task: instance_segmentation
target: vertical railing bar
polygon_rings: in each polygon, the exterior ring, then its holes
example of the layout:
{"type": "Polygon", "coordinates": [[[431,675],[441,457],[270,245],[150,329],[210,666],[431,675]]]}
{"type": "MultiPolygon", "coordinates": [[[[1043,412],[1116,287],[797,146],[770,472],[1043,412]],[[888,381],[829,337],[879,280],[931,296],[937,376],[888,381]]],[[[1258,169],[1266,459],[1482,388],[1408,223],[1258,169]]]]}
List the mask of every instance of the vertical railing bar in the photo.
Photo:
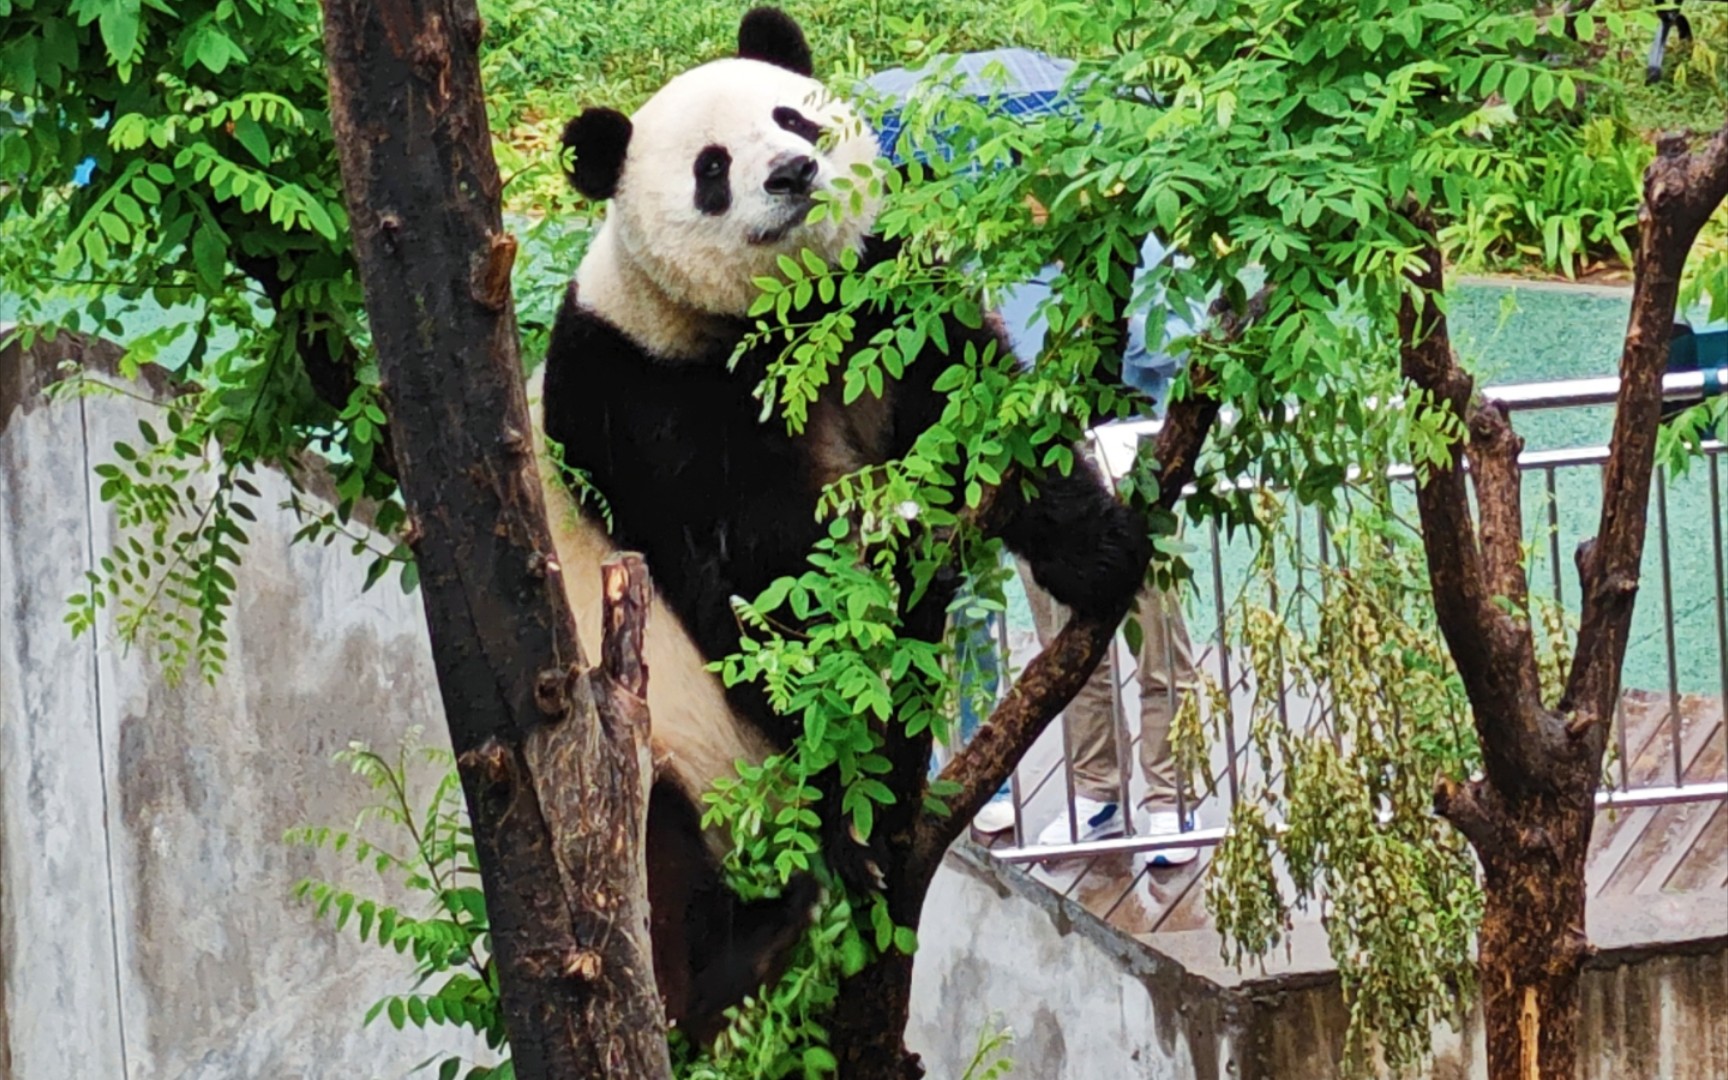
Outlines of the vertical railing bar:
{"type": "Polygon", "coordinates": [[[1066,813],[1070,826],[1070,842],[1079,842],[1078,818],[1075,803],[1076,793],[1068,719],[1068,708],[1059,715],[1061,740],[1062,766],[1066,791],[1066,813]]]}
{"type": "Polygon", "coordinates": [[[1556,466],[1544,466],[1544,482],[1547,499],[1547,512],[1549,547],[1554,601],[1559,610],[1564,611],[1563,581],[1557,500],[1556,466]]]}
{"type": "MultiPolygon", "coordinates": [[[[999,655],[999,669],[1003,675],[999,676],[997,689],[998,700],[1004,697],[1017,676],[1012,667],[1012,653],[1008,633],[1006,603],[996,622],[996,644],[999,655]]],[[[1013,830],[1015,846],[1024,847],[1026,843],[1024,816],[1024,798],[1020,776],[1019,762],[1010,773],[1010,796],[1013,814],[1013,830]]]]}
{"type": "Polygon", "coordinates": [[[1664,612],[1664,638],[1669,696],[1670,736],[1674,785],[1678,787],[1684,785],[1684,767],[1674,625],[1674,611],[1670,562],[1670,534],[1667,509],[1667,470],[1659,465],[1656,469],[1660,566],[1664,612]]]}
{"type": "Polygon", "coordinates": [[[1720,453],[1712,453],[1707,456],[1714,555],[1714,602],[1717,626],[1720,700],[1722,713],[1722,733],[1726,750],[1728,750],[1728,579],[1728,552],[1725,548],[1724,531],[1724,509],[1719,465],[1720,453]]]}
{"type": "MultiPolygon", "coordinates": [[[[1174,672],[1174,652],[1168,607],[1172,604],[1181,604],[1180,594],[1174,591],[1165,595],[1165,601],[1160,604],[1160,617],[1165,621],[1164,636],[1165,647],[1164,670],[1167,676],[1164,692],[1167,696],[1170,720],[1173,726],[1180,703],[1174,672]]],[[[1179,828],[1186,830],[1189,820],[1188,795],[1186,788],[1187,768],[1175,768],[1176,780],[1176,806],[1179,828]]],[[[1147,737],[1142,723],[1141,740],[1147,737]]],[[[1140,693],[1145,694],[1143,681],[1140,693]]]]}
{"type": "Polygon", "coordinates": [[[1628,748],[1626,732],[1626,715],[1624,705],[1624,695],[1614,703],[1614,723],[1618,733],[1616,737],[1618,752],[1620,780],[1619,787],[1621,791],[1630,791],[1628,748]]]}
{"type": "Polygon", "coordinates": [[[1111,638],[1107,655],[1110,662],[1109,674],[1112,691],[1113,735],[1116,751],[1120,805],[1123,816],[1124,836],[1135,836],[1131,794],[1133,749],[1129,735],[1124,702],[1122,672],[1131,671],[1136,679],[1139,675],[1137,657],[1131,669],[1121,662],[1121,653],[1118,647],[1119,635],[1111,638]]]}
{"type": "MultiPolygon", "coordinates": [[[[1324,509],[1317,506],[1315,512],[1318,560],[1319,564],[1317,572],[1320,578],[1320,617],[1322,621],[1330,601],[1330,587],[1327,572],[1332,549],[1324,509]]],[[[1326,732],[1331,738],[1337,751],[1343,753],[1342,733],[1332,718],[1334,711],[1330,695],[1322,691],[1325,701],[1321,708],[1320,715],[1326,732]]]]}
{"type": "Polygon", "coordinates": [[[1225,689],[1226,713],[1224,730],[1225,734],[1228,776],[1230,792],[1229,808],[1233,811],[1239,800],[1234,722],[1235,713],[1228,651],[1220,535],[1216,519],[1212,519],[1209,527],[1211,551],[1213,562],[1212,571],[1221,681],[1225,689]]]}
{"type": "MultiPolygon", "coordinates": [[[[1289,692],[1280,637],[1275,639],[1274,658],[1277,682],[1276,700],[1280,727],[1286,734],[1290,733],[1290,725],[1287,698],[1289,692]]],[[[1274,618],[1282,627],[1282,613],[1280,607],[1280,595],[1277,582],[1277,552],[1274,546],[1271,555],[1271,568],[1268,577],[1268,588],[1270,609],[1274,618]]]]}

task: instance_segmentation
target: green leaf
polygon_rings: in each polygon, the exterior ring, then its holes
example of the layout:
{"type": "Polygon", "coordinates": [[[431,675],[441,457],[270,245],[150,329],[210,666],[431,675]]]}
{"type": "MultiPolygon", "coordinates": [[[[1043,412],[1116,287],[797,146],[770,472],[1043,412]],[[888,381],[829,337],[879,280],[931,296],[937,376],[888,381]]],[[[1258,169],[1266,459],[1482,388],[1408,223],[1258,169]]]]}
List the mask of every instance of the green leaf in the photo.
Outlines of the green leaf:
{"type": "Polygon", "coordinates": [[[802,1057],[802,1064],[807,1076],[820,1076],[835,1073],[838,1068],[838,1061],[829,1050],[821,1046],[812,1045],[805,1048],[802,1057]]]}
{"type": "Polygon", "coordinates": [[[268,139],[257,121],[249,116],[241,116],[234,123],[234,135],[237,141],[241,143],[259,164],[269,166],[271,158],[271,150],[268,139]]]}
{"type": "Polygon", "coordinates": [[[134,60],[139,41],[140,0],[109,0],[109,4],[102,12],[98,20],[100,34],[110,56],[116,65],[124,69],[134,60]]]}
{"type": "Polygon", "coordinates": [[[208,288],[215,289],[220,287],[226,275],[227,263],[226,244],[215,228],[206,224],[199,227],[193,236],[192,251],[194,262],[200,277],[208,288]]]}
{"type": "Polygon", "coordinates": [[[1522,66],[1512,68],[1507,74],[1502,91],[1503,96],[1509,106],[1516,108],[1523,99],[1531,78],[1529,68],[1522,66]]]}
{"type": "Polygon", "coordinates": [[[915,954],[917,947],[917,934],[912,928],[903,926],[895,927],[894,936],[894,945],[897,950],[908,956],[915,954]]]}

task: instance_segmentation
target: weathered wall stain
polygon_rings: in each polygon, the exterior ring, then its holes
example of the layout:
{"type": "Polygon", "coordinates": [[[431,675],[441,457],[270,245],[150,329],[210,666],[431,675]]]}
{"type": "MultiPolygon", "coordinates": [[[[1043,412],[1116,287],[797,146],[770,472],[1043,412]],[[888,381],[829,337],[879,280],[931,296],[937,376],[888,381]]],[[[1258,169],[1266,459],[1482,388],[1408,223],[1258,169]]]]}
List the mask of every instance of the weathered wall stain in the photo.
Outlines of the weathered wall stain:
{"type": "MultiPolygon", "coordinates": [[[[262,473],[230,634],[229,669],[213,688],[195,677],[170,687],[143,648],[123,651],[107,621],[75,643],[61,620],[91,551],[106,551],[117,535],[107,508],[89,498],[86,479],[153,406],[112,395],[51,403],[42,393],[62,357],[94,357],[109,372],[118,352],[62,338],[51,350],[0,353],[0,1080],[69,1077],[216,1080],[258,1076],[399,1075],[441,1046],[483,1061],[492,1055],[457,1033],[361,1027],[363,1012],[378,996],[409,989],[413,973],[401,958],[337,932],[290,896],[294,882],[308,875],[342,881],[391,902],[409,903],[347,857],[287,847],[283,831],[300,824],[350,825],[369,793],[329,755],[357,738],[389,752],[416,723],[435,741],[444,731],[419,601],[387,586],[363,595],[364,563],[344,548],[287,544],[299,524],[282,506],[291,490],[282,476],[262,473]]],[[[168,385],[157,373],[143,388],[160,396],[168,385]]]]}

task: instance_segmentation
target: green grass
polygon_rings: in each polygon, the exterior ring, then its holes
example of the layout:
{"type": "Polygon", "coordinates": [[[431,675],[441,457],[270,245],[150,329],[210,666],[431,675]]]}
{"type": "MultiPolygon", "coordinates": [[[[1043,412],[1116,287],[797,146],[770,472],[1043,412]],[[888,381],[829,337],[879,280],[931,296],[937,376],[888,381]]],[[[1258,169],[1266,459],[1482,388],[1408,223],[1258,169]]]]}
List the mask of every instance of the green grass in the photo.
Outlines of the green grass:
{"type": "MultiPolygon", "coordinates": [[[[753,0],[487,0],[481,5],[487,24],[484,69],[494,128],[521,159],[505,163],[506,172],[533,167],[532,175],[508,192],[512,204],[528,213],[557,177],[550,170],[534,168],[551,157],[564,124],[584,108],[601,105],[632,112],[669,79],[698,64],[735,54],[738,22],[753,0]]],[[[818,76],[882,70],[906,63],[923,50],[961,52],[1016,45],[1035,47],[1059,54],[1074,54],[1076,43],[1045,34],[1036,39],[1016,17],[1014,0],[778,0],[778,5],[798,19],[810,42],[818,76]]]]}

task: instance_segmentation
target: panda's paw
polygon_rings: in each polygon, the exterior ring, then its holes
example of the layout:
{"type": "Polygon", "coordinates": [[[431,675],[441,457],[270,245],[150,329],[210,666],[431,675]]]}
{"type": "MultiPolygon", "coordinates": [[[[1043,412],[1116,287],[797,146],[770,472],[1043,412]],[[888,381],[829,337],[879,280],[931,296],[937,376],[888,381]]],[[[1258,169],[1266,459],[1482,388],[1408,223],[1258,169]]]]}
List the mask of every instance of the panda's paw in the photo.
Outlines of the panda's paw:
{"type": "Polygon", "coordinates": [[[1091,527],[1076,529],[1067,553],[1033,570],[1046,590],[1081,617],[1110,619],[1127,609],[1143,583],[1152,550],[1143,521],[1132,511],[1113,500],[1091,527]]]}

